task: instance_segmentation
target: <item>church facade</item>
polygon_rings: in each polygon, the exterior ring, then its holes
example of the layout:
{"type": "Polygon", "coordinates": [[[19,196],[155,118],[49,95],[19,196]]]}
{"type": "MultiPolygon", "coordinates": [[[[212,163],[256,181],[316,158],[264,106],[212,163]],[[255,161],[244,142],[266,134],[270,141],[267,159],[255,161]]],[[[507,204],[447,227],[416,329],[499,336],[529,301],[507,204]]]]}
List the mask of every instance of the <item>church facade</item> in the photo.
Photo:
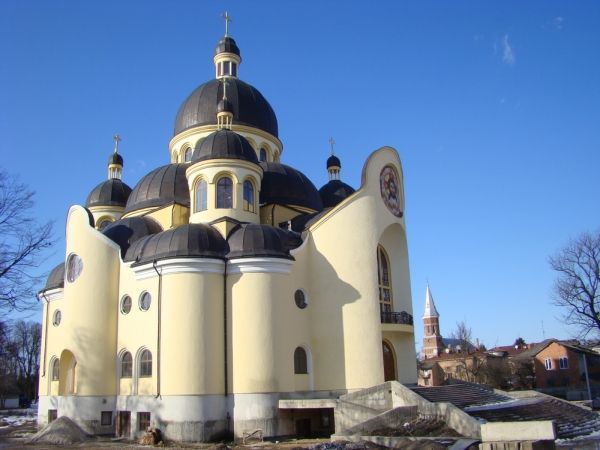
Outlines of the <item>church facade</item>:
{"type": "Polygon", "coordinates": [[[242,55],[235,41],[227,33],[217,44],[214,58],[215,78],[197,87],[178,110],[166,164],[148,173],[131,189],[122,179],[123,160],[117,142],[108,163],[108,178],[91,191],[85,205],[71,206],[67,217],[65,258],[51,273],[39,297],[44,301],[39,410],[40,426],[60,416],[68,416],[92,433],[113,433],[132,438],[150,426],[160,428],[167,438],[186,441],[207,441],[259,429],[267,436],[333,431],[331,407],[301,409],[303,400],[328,399],[391,379],[414,384],[417,376],[406,231],[402,166],[396,150],[386,146],[371,153],[364,165],[360,186],[356,190],[340,180],[341,159],[332,154],[327,163],[330,181],[318,190],[302,172],[282,163],[283,151],[275,112],[259,91],[237,77],[242,55]]]}

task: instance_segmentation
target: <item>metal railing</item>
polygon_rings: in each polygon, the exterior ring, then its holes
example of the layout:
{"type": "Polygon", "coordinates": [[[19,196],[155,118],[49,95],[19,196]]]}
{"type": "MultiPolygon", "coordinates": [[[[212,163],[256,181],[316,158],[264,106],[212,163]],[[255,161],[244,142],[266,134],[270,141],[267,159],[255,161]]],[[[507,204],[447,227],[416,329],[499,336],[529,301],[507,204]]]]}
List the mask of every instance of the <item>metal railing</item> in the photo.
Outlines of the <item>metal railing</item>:
{"type": "Polygon", "coordinates": [[[413,316],[405,311],[399,312],[389,312],[381,311],[381,323],[402,324],[413,325],[413,316]]]}

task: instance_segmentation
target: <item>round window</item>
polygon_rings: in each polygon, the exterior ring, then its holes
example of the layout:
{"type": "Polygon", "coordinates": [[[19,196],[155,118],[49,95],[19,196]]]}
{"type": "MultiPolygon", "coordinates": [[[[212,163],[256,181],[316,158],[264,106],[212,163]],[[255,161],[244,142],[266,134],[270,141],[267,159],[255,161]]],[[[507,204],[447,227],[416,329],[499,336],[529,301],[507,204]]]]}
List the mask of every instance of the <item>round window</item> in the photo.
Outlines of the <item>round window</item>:
{"type": "Polygon", "coordinates": [[[302,309],[306,308],[308,303],[307,302],[305,293],[301,290],[299,289],[295,291],[294,297],[296,305],[298,308],[302,309]]]}
{"type": "Polygon", "coordinates": [[[139,302],[139,306],[141,310],[146,311],[150,308],[151,302],[151,295],[147,292],[143,292],[140,296],[139,302]]]}
{"type": "Polygon", "coordinates": [[[127,295],[122,298],[121,303],[121,311],[123,314],[127,314],[131,311],[132,301],[130,296],[127,295]]]}
{"type": "Polygon", "coordinates": [[[67,281],[71,283],[77,279],[81,273],[83,268],[83,264],[82,260],[78,255],[74,253],[68,256],[67,263],[67,281]]]}
{"type": "Polygon", "coordinates": [[[62,315],[60,310],[55,310],[53,315],[53,319],[52,322],[54,326],[58,326],[59,325],[61,321],[62,315]]]}

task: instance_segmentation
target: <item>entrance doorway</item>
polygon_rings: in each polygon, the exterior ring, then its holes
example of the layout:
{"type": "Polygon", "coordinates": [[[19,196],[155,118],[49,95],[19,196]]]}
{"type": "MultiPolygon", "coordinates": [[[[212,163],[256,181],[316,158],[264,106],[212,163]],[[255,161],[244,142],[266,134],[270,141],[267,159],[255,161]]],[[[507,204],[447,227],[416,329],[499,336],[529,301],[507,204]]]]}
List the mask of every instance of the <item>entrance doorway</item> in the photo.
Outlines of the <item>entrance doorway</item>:
{"type": "Polygon", "coordinates": [[[387,341],[382,341],[383,364],[384,366],[384,381],[396,380],[396,366],[394,352],[392,347],[387,341]]]}
{"type": "Polygon", "coordinates": [[[117,437],[124,437],[128,438],[130,436],[131,426],[131,411],[117,411],[117,428],[116,433],[117,437]]]}

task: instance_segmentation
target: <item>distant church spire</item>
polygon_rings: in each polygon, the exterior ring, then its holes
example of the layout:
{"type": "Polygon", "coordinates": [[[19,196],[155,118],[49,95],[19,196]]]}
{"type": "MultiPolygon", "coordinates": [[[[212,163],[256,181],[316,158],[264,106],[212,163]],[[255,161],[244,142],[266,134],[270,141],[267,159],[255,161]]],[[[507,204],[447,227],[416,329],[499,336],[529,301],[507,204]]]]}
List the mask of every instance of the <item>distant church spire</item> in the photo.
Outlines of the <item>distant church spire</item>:
{"type": "Polygon", "coordinates": [[[435,304],[433,300],[429,286],[429,284],[427,284],[426,291],[425,305],[424,316],[422,317],[432,317],[439,318],[439,314],[435,306],[435,304]]]}
{"type": "Polygon", "coordinates": [[[434,302],[429,285],[427,283],[425,299],[425,305],[423,319],[424,330],[423,347],[423,354],[425,358],[436,357],[443,351],[443,340],[440,333],[439,320],[439,315],[434,302]]]}
{"type": "Polygon", "coordinates": [[[330,136],[329,141],[331,152],[331,156],[327,160],[327,169],[329,176],[329,180],[340,180],[341,163],[340,159],[335,155],[334,144],[335,146],[335,140],[330,136]]]}
{"type": "Polygon", "coordinates": [[[119,148],[119,144],[122,140],[120,136],[117,134],[113,136],[114,144],[114,149],[112,154],[110,155],[108,163],[108,179],[122,179],[123,160],[122,156],[118,152],[119,148]]]}

